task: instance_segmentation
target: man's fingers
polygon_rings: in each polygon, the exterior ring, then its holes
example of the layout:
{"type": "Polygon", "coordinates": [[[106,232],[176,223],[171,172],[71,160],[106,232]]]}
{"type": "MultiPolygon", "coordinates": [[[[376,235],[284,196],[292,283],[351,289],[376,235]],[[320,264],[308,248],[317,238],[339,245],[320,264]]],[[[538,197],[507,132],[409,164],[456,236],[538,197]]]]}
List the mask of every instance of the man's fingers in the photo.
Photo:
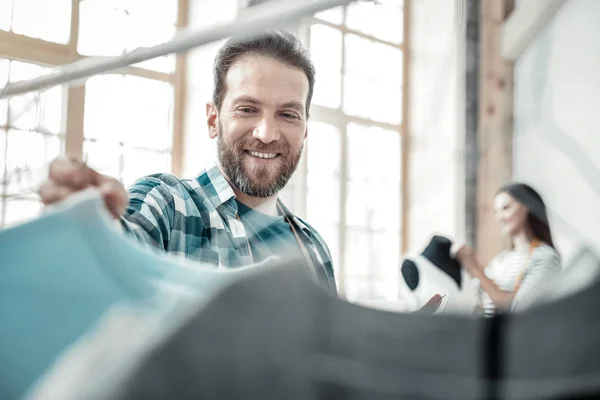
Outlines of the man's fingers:
{"type": "Polygon", "coordinates": [[[115,179],[111,177],[103,175],[90,168],[84,163],[74,158],[66,156],[58,158],[52,161],[49,167],[49,173],[48,180],[40,186],[39,193],[44,204],[52,204],[60,201],[74,194],[91,186],[97,188],[102,194],[106,205],[109,211],[117,218],[121,216],[125,210],[129,200],[128,195],[122,184],[115,179]]]}
{"type": "Polygon", "coordinates": [[[128,204],[128,197],[127,193],[122,185],[117,181],[112,179],[108,179],[100,185],[100,190],[104,197],[106,205],[110,212],[117,218],[121,216],[125,210],[128,204]]]}
{"type": "Polygon", "coordinates": [[[46,181],[40,186],[39,190],[39,194],[42,200],[45,205],[53,204],[57,202],[61,201],[69,196],[74,193],[74,190],[66,186],[60,186],[52,181],[46,181]]]}
{"type": "Polygon", "coordinates": [[[98,174],[82,162],[78,161],[73,158],[67,158],[61,157],[52,161],[49,168],[49,179],[61,186],[68,186],[74,189],[82,189],[90,185],[96,184],[98,174]]]}

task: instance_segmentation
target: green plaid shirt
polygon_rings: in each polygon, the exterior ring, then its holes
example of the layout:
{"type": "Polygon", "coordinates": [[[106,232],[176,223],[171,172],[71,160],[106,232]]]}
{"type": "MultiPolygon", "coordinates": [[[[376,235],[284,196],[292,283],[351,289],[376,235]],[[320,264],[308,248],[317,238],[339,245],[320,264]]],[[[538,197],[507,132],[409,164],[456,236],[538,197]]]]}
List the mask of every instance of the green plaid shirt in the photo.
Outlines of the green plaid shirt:
{"type": "MultiPolygon", "coordinates": [[[[179,179],[171,174],[155,174],[141,178],[129,190],[129,205],[121,221],[125,231],[145,243],[170,253],[178,254],[201,262],[214,264],[215,266],[228,268],[248,265],[253,262],[249,249],[249,241],[243,224],[237,219],[238,209],[233,190],[215,163],[193,179],[179,179]]],[[[305,246],[321,280],[335,290],[335,282],[331,256],[327,245],[315,229],[293,214],[280,202],[284,211],[289,217],[305,246]]]]}

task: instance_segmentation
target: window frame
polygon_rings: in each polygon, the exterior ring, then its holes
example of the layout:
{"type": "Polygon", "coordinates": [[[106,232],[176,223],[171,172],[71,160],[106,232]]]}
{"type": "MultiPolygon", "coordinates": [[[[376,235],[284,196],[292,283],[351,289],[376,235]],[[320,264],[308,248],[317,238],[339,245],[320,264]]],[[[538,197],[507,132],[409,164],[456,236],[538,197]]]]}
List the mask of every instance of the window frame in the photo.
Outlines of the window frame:
{"type": "MultiPolygon", "coordinates": [[[[87,58],[77,52],[80,16],[80,0],[71,0],[70,38],[68,44],[61,44],[30,37],[12,32],[0,30],[0,58],[31,63],[46,67],[60,67],[87,58]]],[[[171,152],[171,169],[173,174],[181,176],[183,165],[183,156],[186,91],[186,53],[176,54],[175,67],[174,73],[166,73],[130,66],[114,71],[115,74],[126,74],[169,83],[173,84],[174,92],[174,101],[172,135],[171,152]]],[[[81,84],[66,88],[64,113],[63,138],[61,153],[80,158],[83,156],[84,140],[85,84],[81,84]]],[[[178,0],[178,10],[176,28],[179,30],[187,27],[189,15],[189,0],[178,0]]],[[[0,203],[7,201],[0,193],[0,203]]],[[[4,219],[0,217],[0,228],[2,228],[4,219]]],[[[9,125],[0,127],[8,131],[9,125]]]]}
{"type": "MultiPolygon", "coordinates": [[[[312,25],[319,24],[342,31],[342,70],[341,99],[339,108],[333,108],[312,104],[310,121],[315,121],[333,125],[339,130],[341,143],[340,188],[340,195],[338,233],[338,254],[334,256],[338,261],[335,270],[339,295],[344,296],[347,288],[345,255],[347,242],[346,203],[348,188],[348,165],[347,126],[351,122],[367,126],[373,126],[396,131],[401,137],[400,143],[401,169],[400,196],[400,243],[398,243],[399,261],[408,248],[409,172],[408,168],[410,139],[409,130],[409,84],[410,50],[407,44],[410,43],[410,24],[411,0],[404,0],[403,11],[403,40],[401,44],[392,43],[347,27],[347,7],[343,7],[343,16],[342,25],[320,19],[315,16],[304,19],[298,30],[299,36],[310,51],[310,29],[312,25]],[[365,39],[400,49],[403,53],[402,90],[402,119],[400,124],[391,124],[347,114],[343,111],[344,99],[344,74],[346,63],[345,43],[347,34],[353,34],[365,39]]],[[[307,145],[294,178],[294,211],[302,217],[306,217],[307,211],[307,154],[310,150],[307,145]]],[[[374,287],[376,278],[375,274],[369,274],[368,283],[370,288],[374,287]]]]}

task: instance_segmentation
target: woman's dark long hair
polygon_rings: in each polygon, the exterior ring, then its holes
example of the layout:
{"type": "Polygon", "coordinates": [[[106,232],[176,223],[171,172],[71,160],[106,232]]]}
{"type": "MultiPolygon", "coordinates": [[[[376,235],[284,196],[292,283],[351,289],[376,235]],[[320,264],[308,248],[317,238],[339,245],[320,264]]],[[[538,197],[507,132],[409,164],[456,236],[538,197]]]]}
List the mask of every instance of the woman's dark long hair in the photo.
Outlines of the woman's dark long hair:
{"type": "Polygon", "coordinates": [[[517,182],[513,182],[503,186],[496,194],[506,193],[522,204],[528,209],[527,222],[534,236],[539,240],[554,248],[555,248],[552,238],[551,230],[549,224],[545,203],[539,193],[527,184],[517,182]]]}

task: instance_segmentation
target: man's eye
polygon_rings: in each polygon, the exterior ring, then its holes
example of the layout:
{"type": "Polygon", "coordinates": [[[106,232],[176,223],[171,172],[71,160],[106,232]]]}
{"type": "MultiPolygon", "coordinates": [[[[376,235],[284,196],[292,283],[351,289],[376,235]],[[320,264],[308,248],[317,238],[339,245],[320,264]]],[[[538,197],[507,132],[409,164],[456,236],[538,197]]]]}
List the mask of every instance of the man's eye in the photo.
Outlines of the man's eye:
{"type": "Polygon", "coordinates": [[[252,108],[246,107],[241,107],[243,108],[238,108],[238,111],[245,113],[250,113],[254,111],[252,108]]]}
{"type": "Polygon", "coordinates": [[[281,114],[284,118],[291,119],[296,119],[300,118],[295,114],[291,113],[283,113],[281,114]]]}

